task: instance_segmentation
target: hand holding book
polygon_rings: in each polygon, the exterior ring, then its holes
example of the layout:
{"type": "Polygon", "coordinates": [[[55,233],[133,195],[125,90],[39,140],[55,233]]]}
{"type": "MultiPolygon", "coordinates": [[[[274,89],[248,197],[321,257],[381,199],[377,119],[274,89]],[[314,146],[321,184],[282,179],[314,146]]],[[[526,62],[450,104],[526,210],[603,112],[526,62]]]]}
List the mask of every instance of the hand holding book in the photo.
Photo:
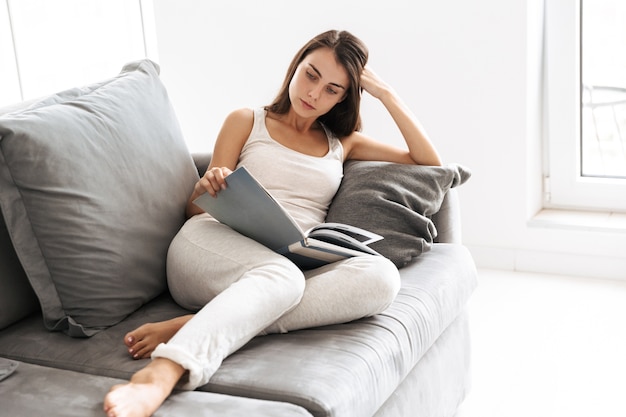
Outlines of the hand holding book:
{"type": "Polygon", "coordinates": [[[230,169],[226,167],[213,167],[206,172],[199,182],[199,185],[208,193],[213,197],[216,197],[218,192],[224,190],[227,186],[226,177],[232,173],[230,169]]]}
{"type": "Polygon", "coordinates": [[[368,254],[379,255],[368,244],[379,240],[383,237],[349,225],[334,223],[324,223],[304,233],[297,224],[283,208],[244,167],[240,167],[225,178],[226,187],[221,187],[215,198],[207,192],[194,199],[194,203],[218,220],[242,234],[256,240],[271,249],[287,257],[304,269],[309,269],[350,257],[368,254]]]}

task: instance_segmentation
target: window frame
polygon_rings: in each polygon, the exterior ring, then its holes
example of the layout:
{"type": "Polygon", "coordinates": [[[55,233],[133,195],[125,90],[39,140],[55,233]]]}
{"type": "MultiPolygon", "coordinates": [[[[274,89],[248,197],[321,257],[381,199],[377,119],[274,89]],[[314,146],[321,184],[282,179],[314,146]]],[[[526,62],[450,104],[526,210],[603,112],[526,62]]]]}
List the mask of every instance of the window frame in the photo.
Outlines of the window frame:
{"type": "Polygon", "coordinates": [[[544,118],[546,138],[547,163],[544,175],[544,207],[559,209],[577,209],[616,212],[626,212],[626,180],[600,177],[583,177],[581,173],[581,34],[581,0],[545,0],[545,45],[544,61],[545,87],[544,118]]]}

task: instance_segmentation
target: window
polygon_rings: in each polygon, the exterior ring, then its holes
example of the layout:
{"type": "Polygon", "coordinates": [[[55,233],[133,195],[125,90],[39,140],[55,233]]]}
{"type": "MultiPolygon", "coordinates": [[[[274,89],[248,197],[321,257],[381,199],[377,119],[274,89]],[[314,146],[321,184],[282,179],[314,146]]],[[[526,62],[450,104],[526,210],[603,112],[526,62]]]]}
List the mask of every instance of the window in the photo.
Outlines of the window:
{"type": "Polygon", "coordinates": [[[545,205],[554,208],[573,208],[615,211],[626,211],[626,2],[619,0],[546,0],[545,33],[546,37],[545,64],[546,101],[545,116],[548,155],[545,188],[545,205]]]}
{"type": "Polygon", "coordinates": [[[581,74],[582,92],[581,171],[583,176],[610,177],[626,179],[626,2],[614,0],[582,0],[581,17],[581,74]]]}
{"type": "Polygon", "coordinates": [[[42,96],[73,87],[87,84],[111,77],[119,72],[125,63],[147,57],[156,60],[156,41],[152,3],[146,0],[59,0],[55,1],[39,0],[0,0],[0,105],[5,105],[42,96]]]}

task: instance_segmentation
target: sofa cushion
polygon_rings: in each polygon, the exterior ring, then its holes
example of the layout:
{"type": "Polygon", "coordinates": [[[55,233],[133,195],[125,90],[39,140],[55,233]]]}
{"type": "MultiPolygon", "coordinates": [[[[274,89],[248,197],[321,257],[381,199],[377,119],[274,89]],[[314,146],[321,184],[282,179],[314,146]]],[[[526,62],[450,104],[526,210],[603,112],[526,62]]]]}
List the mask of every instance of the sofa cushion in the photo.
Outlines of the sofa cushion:
{"type": "Polygon", "coordinates": [[[429,250],[437,233],[435,226],[430,217],[438,211],[448,190],[461,184],[468,180],[471,173],[461,165],[431,166],[408,165],[371,161],[350,161],[345,164],[342,183],[330,206],[326,221],[344,223],[363,228],[383,236],[383,240],[370,244],[372,248],[391,260],[399,268],[405,266],[414,258],[423,252],[429,250]]]}
{"type": "MultiPolygon", "coordinates": [[[[6,416],[86,417],[100,417],[104,415],[102,408],[104,395],[112,386],[126,382],[124,380],[84,374],[24,363],[18,363],[17,372],[0,385],[0,402],[2,406],[1,415],[6,416]]],[[[175,391],[170,395],[153,416],[157,417],[176,416],[211,417],[239,417],[244,416],[267,417],[312,417],[305,409],[289,403],[268,401],[210,393],[204,393],[193,391],[175,391]]]]}
{"type": "MultiPolygon", "coordinates": [[[[37,297],[34,293],[12,245],[4,220],[0,213],[0,325],[0,329],[20,320],[34,312],[39,308],[37,297]]],[[[0,115],[26,107],[20,103],[20,105],[13,105],[0,108],[0,115]]]]}
{"type": "Polygon", "coordinates": [[[68,90],[42,100],[21,111],[0,116],[0,207],[15,250],[41,305],[45,326],[51,330],[61,330],[72,336],[89,336],[119,321],[166,289],[165,260],[169,243],[184,221],[184,206],[193,186],[198,177],[164,87],[158,78],[158,66],[149,60],[144,60],[128,64],[117,77],[87,87],[68,90]]]}
{"type": "Polygon", "coordinates": [[[29,283],[22,267],[12,246],[4,221],[0,218],[0,260],[0,330],[11,324],[25,317],[38,309],[38,304],[37,299],[29,283]]]}

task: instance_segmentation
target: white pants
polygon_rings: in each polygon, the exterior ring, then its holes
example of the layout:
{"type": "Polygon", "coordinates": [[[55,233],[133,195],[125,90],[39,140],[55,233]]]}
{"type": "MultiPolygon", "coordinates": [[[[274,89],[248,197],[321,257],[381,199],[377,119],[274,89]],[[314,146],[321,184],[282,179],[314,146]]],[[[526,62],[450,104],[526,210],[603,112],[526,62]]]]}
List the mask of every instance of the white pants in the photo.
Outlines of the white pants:
{"type": "Polygon", "coordinates": [[[167,358],[179,364],[189,371],[189,375],[180,387],[190,390],[206,384],[225,358],[259,334],[284,332],[305,328],[346,322],[380,313],[390,305],[399,290],[400,280],[397,268],[386,258],[374,256],[354,257],[309,271],[302,271],[286,258],[223,225],[204,214],[189,219],[171,243],[168,254],[167,267],[169,290],[178,304],[197,313],[169,342],[158,346],[151,356],[167,358]]]}

